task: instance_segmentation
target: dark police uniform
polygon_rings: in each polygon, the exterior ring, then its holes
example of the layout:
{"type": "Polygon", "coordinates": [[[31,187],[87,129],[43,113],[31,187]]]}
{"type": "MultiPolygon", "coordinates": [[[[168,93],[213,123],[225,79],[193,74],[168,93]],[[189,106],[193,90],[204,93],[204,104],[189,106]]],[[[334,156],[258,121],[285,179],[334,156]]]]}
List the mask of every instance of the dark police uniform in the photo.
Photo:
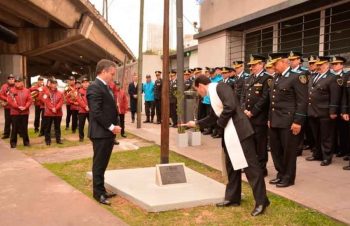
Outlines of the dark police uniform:
{"type": "MultiPolygon", "coordinates": [[[[160,78],[156,80],[155,79],[154,93],[155,103],[155,107],[157,119],[157,124],[160,124],[161,122],[161,105],[162,87],[162,79],[160,78]]],[[[157,74],[161,74],[161,72],[159,71],[154,72],[157,74]]]]}
{"type": "MultiPolygon", "coordinates": [[[[240,74],[236,75],[236,80],[234,86],[235,93],[236,93],[239,100],[241,99],[241,96],[242,90],[246,80],[247,79],[251,76],[250,75],[244,71],[243,70],[240,74]]],[[[242,63],[243,65],[243,62],[242,63]]]]}
{"type": "MultiPolygon", "coordinates": [[[[269,120],[270,124],[270,128],[269,132],[270,140],[271,152],[274,164],[277,171],[277,179],[269,182],[275,184],[279,187],[286,187],[294,184],[296,175],[296,149],[300,139],[300,132],[298,135],[294,135],[291,130],[291,125],[294,123],[302,126],[306,118],[307,106],[307,76],[294,72],[289,68],[282,74],[276,74],[272,82],[270,94],[269,120]]],[[[275,53],[270,55],[270,57],[276,60],[283,58],[287,58],[287,54],[283,53],[275,53]]]]}
{"type": "MultiPolygon", "coordinates": [[[[177,91],[177,79],[173,79],[175,80],[170,80],[169,91],[170,92],[169,95],[170,113],[170,117],[172,120],[172,127],[177,127],[178,120],[177,119],[177,110],[176,112],[177,106],[177,95],[176,97],[177,91]]],[[[176,72],[172,72],[170,73],[174,73],[176,72]]]]}
{"type": "MultiPolygon", "coordinates": [[[[341,83],[340,77],[333,75],[329,70],[322,74],[318,74],[309,84],[308,114],[310,126],[315,140],[315,146],[313,150],[313,156],[306,159],[310,161],[315,160],[322,160],[321,166],[330,164],[332,159],[334,139],[336,126],[336,120],[330,118],[330,114],[337,114],[340,100],[341,88],[337,83],[341,83]]],[[[317,64],[321,64],[328,61],[325,57],[321,58],[317,64]]]]}
{"type": "Polygon", "coordinates": [[[258,159],[260,166],[264,172],[265,176],[267,173],[266,164],[268,160],[267,147],[267,134],[268,130],[267,123],[268,119],[269,103],[269,93],[270,89],[269,85],[272,81],[272,76],[268,75],[264,70],[257,75],[252,75],[246,80],[245,85],[242,92],[241,101],[242,105],[241,106],[243,111],[246,110],[250,111],[253,116],[249,119],[252,125],[255,132],[254,137],[258,159]]]}

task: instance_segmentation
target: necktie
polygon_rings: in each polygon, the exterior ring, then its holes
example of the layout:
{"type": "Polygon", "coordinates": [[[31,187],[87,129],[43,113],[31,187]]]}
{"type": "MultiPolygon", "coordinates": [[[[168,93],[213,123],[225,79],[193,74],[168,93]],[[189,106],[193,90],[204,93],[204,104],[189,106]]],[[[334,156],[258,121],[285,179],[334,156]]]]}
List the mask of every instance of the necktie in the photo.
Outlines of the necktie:
{"type": "Polygon", "coordinates": [[[317,74],[314,79],[313,84],[314,85],[315,85],[321,76],[321,74],[317,74]]]}

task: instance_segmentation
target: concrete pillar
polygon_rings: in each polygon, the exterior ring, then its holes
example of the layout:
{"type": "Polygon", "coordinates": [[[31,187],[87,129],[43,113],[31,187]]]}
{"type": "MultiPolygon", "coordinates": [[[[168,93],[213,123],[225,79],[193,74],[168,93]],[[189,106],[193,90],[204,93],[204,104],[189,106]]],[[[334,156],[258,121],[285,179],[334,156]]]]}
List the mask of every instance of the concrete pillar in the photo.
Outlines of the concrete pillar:
{"type": "Polygon", "coordinates": [[[21,55],[9,55],[3,54],[5,55],[0,55],[0,84],[4,83],[7,79],[8,74],[12,74],[15,76],[20,76],[24,77],[26,74],[26,57],[25,57],[21,55]]]}

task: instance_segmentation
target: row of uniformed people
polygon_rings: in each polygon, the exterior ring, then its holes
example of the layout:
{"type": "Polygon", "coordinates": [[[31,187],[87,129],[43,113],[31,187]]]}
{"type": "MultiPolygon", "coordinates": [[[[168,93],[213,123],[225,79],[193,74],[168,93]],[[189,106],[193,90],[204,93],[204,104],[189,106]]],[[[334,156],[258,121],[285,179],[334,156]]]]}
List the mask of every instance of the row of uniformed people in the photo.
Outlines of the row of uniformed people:
{"type": "MultiPolygon", "coordinates": [[[[33,102],[35,106],[35,115],[34,126],[35,132],[39,132],[39,125],[40,127],[40,135],[45,135],[45,143],[50,146],[51,142],[51,128],[53,123],[54,125],[55,135],[57,144],[62,144],[60,125],[62,118],[62,107],[65,98],[63,93],[57,90],[57,81],[54,77],[49,79],[45,87],[43,83],[43,77],[39,77],[37,84],[28,89],[24,87],[22,78],[9,75],[7,83],[2,85],[0,98],[1,98],[5,113],[5,123],[4,133],[2,138],[6,139],[10,137],[10,144],[12,148],[15,148],[17,144],[17,133],[23,138],[23,143],[26,147],[30,145],[28,134],[28,125],[29,109],[33,102]],[[40,121],[40,114],[41,116],[41,124],[40,121]]],[[[86,78],[82,78],[82,88],[75,88],[76,94],[68,93],[69,97],[67,95],[66,99],[70,99],[77,107],[77,117],[79,117],[79,137],[80,141],[83,141],[84,135],[84,127],[86,119],[88,119],[88,108],[86,98],[86,90],[89,84],[89,80],[86,78]]]]}

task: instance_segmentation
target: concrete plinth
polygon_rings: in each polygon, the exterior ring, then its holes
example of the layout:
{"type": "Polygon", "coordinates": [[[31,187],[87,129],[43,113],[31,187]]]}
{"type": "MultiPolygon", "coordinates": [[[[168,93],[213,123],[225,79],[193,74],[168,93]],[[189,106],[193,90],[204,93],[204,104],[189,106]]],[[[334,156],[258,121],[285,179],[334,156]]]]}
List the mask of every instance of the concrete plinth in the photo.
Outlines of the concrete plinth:
{"type": "MultiPolygon", "coordinates": [[[[193,207],[207,205],[211,205],[223,201],[224,197],[225,187],[224,185],[214,180],[185,167],[186,176],[188,181],[187,183],[171,185],[161,186],[156,185],[155,179],[156,177],[156,167],[150,167],[148,168],[142,168],[106,171],[105,176],[105,184],[106,188],[129,200],[149,212],[156,212],[193,207]]],[[[87,176],[91,179],[92,174],[88,171],[87,176]]]]}

